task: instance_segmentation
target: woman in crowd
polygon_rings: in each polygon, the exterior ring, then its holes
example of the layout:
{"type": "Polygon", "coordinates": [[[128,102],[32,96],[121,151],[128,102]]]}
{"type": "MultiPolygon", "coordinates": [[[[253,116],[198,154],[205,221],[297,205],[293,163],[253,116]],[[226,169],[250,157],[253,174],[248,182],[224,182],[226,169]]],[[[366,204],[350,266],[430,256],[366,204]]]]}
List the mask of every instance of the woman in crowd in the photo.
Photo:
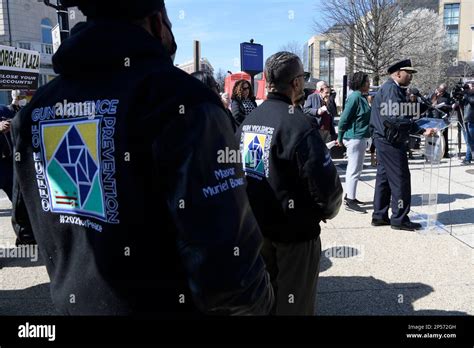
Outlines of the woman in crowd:
{"type": "Polygon", "coordinates": [[[243,121],[257,106],[252,86],[247,80],[238,80],[234,86],[232,94],[232,99],[231,106],[232,114],[235,120],[238,127],[243,121]]]}
{"type": "Polygon", "coordinates": [[[359,213],[365,214],[368,212],[360,206],[362,203],[356,199],[356,195],[357,185],[363,169],[364,158],[368,140],[370,136],[369,128],[371,109],[367,100],[364,95],[369,92],[370,84],[369,76],[362,72],[356,72],[352,77],[350,83],[350,87],[354,92],[348,97],[345,108],[340,118],[337,144],[340,146],[344,145],[347,149],[347,153],[348,161],[346,173],[346,188],[345,205],[347,210],[359,213]]]}

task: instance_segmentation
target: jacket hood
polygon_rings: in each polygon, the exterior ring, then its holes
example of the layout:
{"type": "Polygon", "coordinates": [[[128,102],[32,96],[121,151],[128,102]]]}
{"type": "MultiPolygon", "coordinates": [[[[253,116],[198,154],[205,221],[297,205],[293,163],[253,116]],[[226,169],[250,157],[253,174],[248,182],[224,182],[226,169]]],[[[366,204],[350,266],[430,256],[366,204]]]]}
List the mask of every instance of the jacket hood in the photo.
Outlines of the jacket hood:
{"type": "Polygon", "coordinates": [[[54,71],[59,74],[80,74],[86,72],[98,72],[96,73],[125,70],[136,63],[150,58],[159,58],[165,63],[172,65],[171,59],[160,42],[139,26],[122,21],[106,20],[90,20],[92,21],[78,23],[71,31],[71,36],[63,42],[53,58],[54,71]]]}

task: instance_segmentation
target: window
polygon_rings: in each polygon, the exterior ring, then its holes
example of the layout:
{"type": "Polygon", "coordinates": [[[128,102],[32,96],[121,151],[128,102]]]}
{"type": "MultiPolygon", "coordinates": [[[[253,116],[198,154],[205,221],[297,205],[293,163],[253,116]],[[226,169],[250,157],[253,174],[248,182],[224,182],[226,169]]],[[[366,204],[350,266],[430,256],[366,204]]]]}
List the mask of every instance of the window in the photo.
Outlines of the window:
{"type": "Polygon", "coordinates": [[[460,18],[459,20],[460,10],[460,5],[458,2],[453,4],[445,4],[444,9],[444,23],[446,30],[447,39],[449,48],[456,51],[458,50],[459,34],[459,26],[460,18]]]}
{"type": "Polygon", "coordinates": [[[319,75],[319,79],[327,81],[327,77],[329,74],[329,56],[328,51],[325,46],[326,42],[321,42],[320,45],[320,53],[319,70],[320,74],[319,75]]]}
{"type": "Polygon", "coordinates": [[[31,48],[31,43],[27,42],[19,42],[18,44],[18,48],[23,49],[30,50],[31,48]]]}
{"type": "Polygon", "coordinates": [[[311,74],[311,76],[313,76],[313,72],[314,58],[314,43],[310,45],[309,50],[309,71],[311,74]]]}
{"type": "Polygon", "coordinates": [[[43,18],[41,22],[42,44],[51,44],[52,46],[52,32],[51,34],[52,27],[52,23],[50,19],[46,18],[43,18]]]}

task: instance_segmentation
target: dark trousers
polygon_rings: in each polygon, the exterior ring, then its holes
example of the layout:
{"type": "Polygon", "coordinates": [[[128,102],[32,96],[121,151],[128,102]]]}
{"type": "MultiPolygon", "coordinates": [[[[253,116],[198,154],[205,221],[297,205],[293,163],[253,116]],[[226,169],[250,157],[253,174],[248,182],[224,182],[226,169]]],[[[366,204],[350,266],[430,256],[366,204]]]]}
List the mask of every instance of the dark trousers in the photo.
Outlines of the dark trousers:
{"type": "Polygon", "coordinates": [[[13,179],[13,158],[11,157],[8,157],[0,159],[0,189],[4,190],[10,200],[11,201],[12,201],[13,179]]]}
{"type": "Polygon", "coordinates": [[[411,203],[411,181],[406,146],[394,146],[384,139],[375,139],[375,145],[377,149],[377,157],[378,161],[374,202],[374,208],[373,219],[389,219],[388,212],[391,205],[392,212],[391,225],[399,225],[410,221],[408,215],[410,211],[411,203]]]}
{"type": "Polygon", "coordinates": [[[304,242],[294,243],[277,243],[265,238],[263,243],[262,254],[269,272],[275,295],[275,304],[271,314],[293,316],[300,315],[311,316],[315,315],[316,290],[319,273],[319,267],[321,252],[321,241],[319,237],[316,239],[304,242]]]}

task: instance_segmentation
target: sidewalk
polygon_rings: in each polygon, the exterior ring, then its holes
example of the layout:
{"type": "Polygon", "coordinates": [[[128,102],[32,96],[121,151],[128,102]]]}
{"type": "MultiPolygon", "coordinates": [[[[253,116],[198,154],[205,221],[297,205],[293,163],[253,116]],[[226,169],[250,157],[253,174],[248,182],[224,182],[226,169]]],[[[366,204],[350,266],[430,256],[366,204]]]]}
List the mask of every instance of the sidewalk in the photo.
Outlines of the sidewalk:
{"type": "MultiPolygon", "coordinates": [[[[371,211],[366,215],[350,213],[343,208],[337,217],[322,227],[323,252],[317,302],[317,315],[474,315],[474,167],[462,167],[456,159],[452,159],[450,172],[448,159],[442,162],[438,187],[439,196],[438,215],[439,227],[435,232],[425,233],[396,231],[388,227],[370,227],[371,211]],[[451,175],[451,186],[447,185],[451,175]]],[[[45,268],[41,263],[23,259],[0,259],[0,315],[54,315],[49,295],[48,278],[45,268]]],[[[419,157],[411,162],[412,182],[412,218],[419,221],[424,211],[421,194],[426,193],[427,178],[424,174],[429,169],[419,157]]],[[[13,246],[15,239],[10,223],[11,205],[1,191],[0,200],[0,247],[13,246]]],[[[357,198],[372,203],[376,170],[371,168],[368,156],[357,198]]],[[[346,161],[335,161],[344,182],[346,161]]]]}
{"type": "MultiPolygon", "coordinates": [[[[343,207],[337,218],[323,226],[322,234],[323,254],[318,292],[317,315],[474,315],[474,167],[460,166],[457,158],[442,161],[439,173],[438,194],[438,229],[428,232],[410,232],[393,230],[389,227],[371,227],[372,203],[368,204],[369,214],[363,215],[348,212],[343,207]]],[[[429,165],[424,165],[424,160],[418,155],[415,160],[410,161],[412,184],[412,220],[424,223],[422,216],[428,209],[422,206],[422,195],[427,192],[429,165]]],[[[365,202],[373,202],[376,169],[370,167],[370,157],[366,158],[362,181],[358,187],[358,199],[365,202]]],[[[346,161],[335,161],[344,182],[346,161]]]]}

